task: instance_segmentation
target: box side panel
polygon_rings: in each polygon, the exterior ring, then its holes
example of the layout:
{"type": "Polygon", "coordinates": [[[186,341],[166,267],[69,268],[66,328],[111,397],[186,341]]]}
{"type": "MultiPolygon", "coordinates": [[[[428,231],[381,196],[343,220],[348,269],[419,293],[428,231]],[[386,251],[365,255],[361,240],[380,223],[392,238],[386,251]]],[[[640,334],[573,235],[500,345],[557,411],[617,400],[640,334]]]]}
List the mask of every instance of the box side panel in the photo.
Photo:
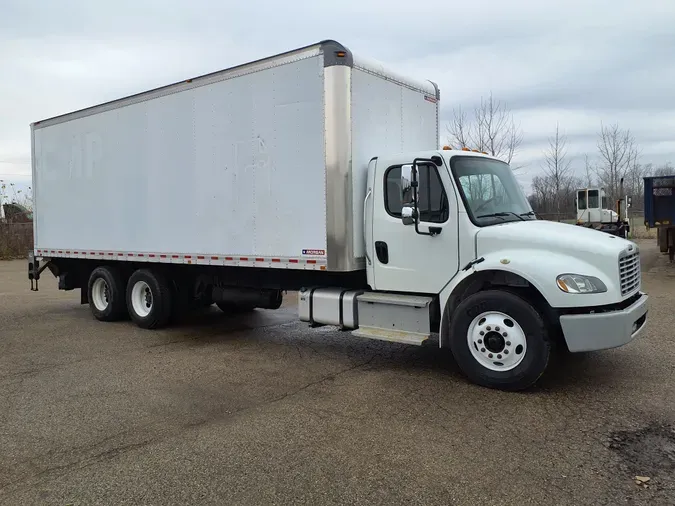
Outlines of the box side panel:
{"type": "Polygon", "coordinates": [[[363,233],[363,204],[366,192],[367,169],[370,158],[384,154],[437,149],[439,140],[438,99],[424,90],[417,90],[355,67],[352,72],[351,105],[352,129],[352,207],[354,218],[353,234],[354,256],[358,258],[365,256],[365,245],[363,233]]]}
{"type": "Polygon", "coordinates": [[[36,248],[47,250],[61,248],[106,251],[201,253],[239,256],[302,257],[304,249],[320,260],[326,248],[323,57],[313,57],[53,125],[35,129],[36,248]]]}
{"type": "Polygon", "coordinates": [[[323,44],[319,43],[240,65],[208,74],[192,78],[165,86],[89,107],[55,117],[42,120],[35,123],[35,129],[72,120],[145,101],[155,99],[167,95],[182,92],[194,88],[207,85],[227,79],[232,79],[247,74],[258,72],[276,66],[280,66],[321,54],[323,44]]]}

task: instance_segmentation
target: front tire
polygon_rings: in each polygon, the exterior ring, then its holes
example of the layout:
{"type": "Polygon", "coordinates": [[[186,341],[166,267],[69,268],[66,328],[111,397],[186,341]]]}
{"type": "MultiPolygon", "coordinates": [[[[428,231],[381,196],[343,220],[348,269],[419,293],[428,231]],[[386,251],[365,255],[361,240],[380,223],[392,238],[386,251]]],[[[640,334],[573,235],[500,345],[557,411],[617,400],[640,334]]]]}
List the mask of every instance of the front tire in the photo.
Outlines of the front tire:
{"type": "Polygon", "coordinates": [[[124,279],[119,269],[113,266],[101,266],[94,269],[90,275],[87,288],[87,293],[90,309],[92,313],[97,320],[107,322],[116,321],[126,318],[125,286],[124,279]]]}
{"type": "Polygon", "coordinates": [[[132,320],[140,327],[146,329],[156,329],[164,326],[170,321],[172,306],[172,289],[165,276],[160,272],[148,269],[139,269],[132,274],[127,284],[126,295],[126,301],[129,314],[132,320]]]}
{"type": "Polygon", "coordinates": [[[512,391],[526,389],[535,383],[545,371],[549,360],[551,343],[545,321],[538,311],[526,300],[514,294],[498,290],[490,290],[476,293],[468,297],[458,305],[452,317],[450,328],[450,348],[460,368],[471,381],[486,387],[512,391]]]}

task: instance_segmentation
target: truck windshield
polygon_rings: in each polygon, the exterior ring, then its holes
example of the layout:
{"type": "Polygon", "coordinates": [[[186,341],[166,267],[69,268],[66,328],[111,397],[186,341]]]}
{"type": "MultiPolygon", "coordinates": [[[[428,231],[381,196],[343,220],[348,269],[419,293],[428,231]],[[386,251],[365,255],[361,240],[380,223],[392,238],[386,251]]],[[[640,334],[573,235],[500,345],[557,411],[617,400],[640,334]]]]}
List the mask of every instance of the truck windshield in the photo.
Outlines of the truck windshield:
{"type": "Polygon", "coordinates": [[[599,196],[599,191],[597,190],[588,190],[588,208],[591,209],[596,209],[600,207],[599,196]]]}
{"type": "Polygon", "coordinates": [[[536,219],[529,203],[525,197],[515,178],[509,165],[503,162],[487,158],[467,156],[454,156],[450,162],[453,175],[459,187],[468,212],[473,222],[480,226],[485,226],[510,221],[536,219]]]}

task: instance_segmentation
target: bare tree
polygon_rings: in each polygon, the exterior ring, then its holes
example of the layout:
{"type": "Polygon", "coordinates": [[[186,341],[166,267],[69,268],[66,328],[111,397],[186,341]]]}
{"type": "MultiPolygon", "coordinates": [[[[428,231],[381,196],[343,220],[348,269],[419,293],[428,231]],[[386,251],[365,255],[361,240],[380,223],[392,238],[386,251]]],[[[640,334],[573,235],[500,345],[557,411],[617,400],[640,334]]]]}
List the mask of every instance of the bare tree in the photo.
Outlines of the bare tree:
{"type": "Polygon", "coordinates": [[[652,164],[642,165],[634,162],[627,170],[624,181],[624,194],[634,196],[633,205],[640,207],[644,193],[644,180],[643,178],[653,172],[653,168],[652,164]]]}
{"type": "Polygon", "coordinates": [[[585,170],[585,175],[583,183],[588,187],[593,187],[594,183],[593,174],[597,172],[590,160],[589,156],[584,154],[585,170]]]}
{"type": "Polygon", "coordinates": [[[473,117],[469,118],[461,108],[453,111],[453,117],[448,128],[448,139],[451,145],[461,148],[478,149],[503,160],[510,164],[522,143],[523,136],[522,131],[515,121],[513,115],[503,103],[494,99],[491,93],[487,99],[481,98],[480,104],[474,108],[473,117]]]}
{"type": "Polygon", "coordinates": [[[560,133],[559,124],[556,124],[555,135],[548,139],[549,147],[544,151],[545,166],[543,167],[544,173],[549,181],[554,201],[555,212],[560,213],[561,201],[564,191],[568,189],[571,178],[571,163],[567,157],[567,139],[565,135],[560,133]]]}
{"type": "Polygon", "coordinates": [[[540,213],[548,213],[552,212],[552,206],[551,202],[552,192],[550,186],[550,180],[545,176],[540,175],[538,176],[534,176],[531,183],[532,193],[529,197],[530,203],[534,210],[540,213]]]}
{"type": "Polygon", "coordinates": [[[596,170],[599,183],[604,187],[610,203],[619,197],[620,182],[637,163],[639,152],[634,138],[629,130],[623,130],[616,124],[607,127],[601,123],[601,130],[599,135],[598,146],[601,161],[596,170]]]}
{"type": "Polygon", "coordinates": [[[453,118],[448,126],[449,142],[459,148],[468,147],[472,144],[469,131],[471,127],[471,125],[464,110],[459,106],[457,110],[453,110],[453,118]]]}
{"type": "Polygon", "coordinates": [[[663,177],[664,176],[668,176],[675,175],[675,168],[668,162],[654,169],[650,166],[650,170],[647,171],[645,175],[651,175],[663,177]]]}
{"type": "Polygon", "coordinates": [[[539,215],[549,219],[558,220],[574,218],[576,214],[574,200],[576,189],[584,183],[581,179],[571,176],[567,179],[565,183],[560,189],[558,193],[555,193],[553,187],[554,183],[552,177],[545,175],[540,175],[533,178],[531,186],[532,192],[528,198],[532,207],[539,215]]]}

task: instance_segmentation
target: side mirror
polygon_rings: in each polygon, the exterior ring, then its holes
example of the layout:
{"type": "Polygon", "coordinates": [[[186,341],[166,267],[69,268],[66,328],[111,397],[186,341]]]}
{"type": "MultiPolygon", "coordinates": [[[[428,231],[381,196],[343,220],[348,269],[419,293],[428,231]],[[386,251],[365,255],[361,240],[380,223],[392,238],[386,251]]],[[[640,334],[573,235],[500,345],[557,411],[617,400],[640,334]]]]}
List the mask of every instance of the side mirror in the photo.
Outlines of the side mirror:
{"type": "Polygon", "coordinates": [[[410,206],[404,206],[401,211],[402,221],[404,225],[410,225],[415,223],[415,217],[416,213],[414,208],[410,206]]]}
{"type": "Polygon", "coordinates": [[[415,176],[412,165],[403,165],[401,168],[401,175],[400,182],[401,194],[402,212],[401,210],[402,221],[404,225],[409,225],[415,223],[416,212],[415,207],[413,187],[413,183],[415,176]]]}
{"type": "Polygon", "coordinates": [[[400,186],[401,190],[401,200],[403,207],[408,206],[412,204],[414,199],[413,196],[413,189],[412,184],[413,178],[412,169],[412,165],[403,165],[401,168],[400,186]]]}

